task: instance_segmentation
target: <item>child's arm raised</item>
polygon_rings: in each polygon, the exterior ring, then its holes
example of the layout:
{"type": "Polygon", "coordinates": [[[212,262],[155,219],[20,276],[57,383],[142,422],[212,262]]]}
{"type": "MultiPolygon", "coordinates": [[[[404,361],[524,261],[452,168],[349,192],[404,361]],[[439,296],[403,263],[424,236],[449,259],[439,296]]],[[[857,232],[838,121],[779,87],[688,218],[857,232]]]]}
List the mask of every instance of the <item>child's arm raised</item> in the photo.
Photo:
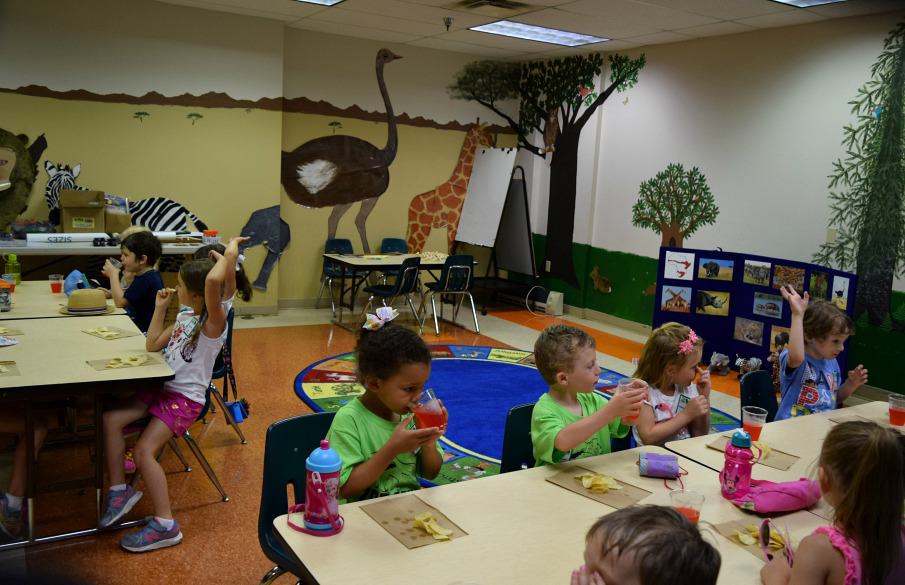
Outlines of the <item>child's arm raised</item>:
{"type": "Polygon", "coordinates": [[[792,315],[791,316],[790,334],[788,346],[788,354],[787,367],[790,369],[796,369],[804,362],[805,358],[803,323],[803,317],[809,302],[809,295],[806,291],[803,297],[799,295],[795,289],[789,285],[784,285],[780,289],[783,298],[789,303],[792,315]]]}
{"type": "Polygon", "coordinates": [[[617,418],[631,416],[637,413],[647,392],[647,388],[640,388],[616,394],[608,401],[606,405],[595,412],[562,428],[557,435],[554,441],[554,446],[557,451],[567,452],[583,443],[605,426],[617,418]]]}
{"type": "Polygon", "coordinates": [[[354,467],[346,481],[340,489],[340,497],[347,499],[359,495],[375,484],[397,455],[407,452],[413,452],[420,447],[435,443],[440,434],[435,428],[419,429],[410,430],[406,428],[411,420],[411,415],[400,421],[387,443],[369,459],[354,467]]]}
{"type": "Polygon", "coordinates": [[[709,401],[703,396],[696,396],[688,401],[684,409],[668,420],[657,422],[653,408],[649,405],[644,405],[635,426],[642,441],[645,445],[661,445],[683,428],[693,425],[700,418],[709,414],[709,401]]]}
{"type": "Polygon", "coordinates": [[[123,289],[121,285],[120,278],[121,270],[111,263],[108,258],[103,266],[102,273],[110,280],[110,288],[109,290],[110,296],[114,301],[114,305],[118,308],[124,308],[130,306],[125,297],[123,289]]]}
{"type": "MultiPolygon", "coordinates": [[[[239,254],[239,244],[251,239],[248,237],[237,236],[231,238],[222,256],[226,258],[231,264],[233,269],[225,274],[221,299],[230,299],[235,294],[236,288],[236,280],[235,276],[236,270],[236,265],[239,254]]],[[[221,257],[221,255],[214,250],[210,250],[209,256],[214,262],[218,262],[221,257]]]]}
{"type": "Polygon", "coordinates": [[[146,342],[146,351],[159,351],[166,346],[172,333],[173,326],[164,327],[164,323],[167,310],[172,294],[171,289],[164,288],[159,290],[155,298],[155,309],[147,331],[146,342]]]}
{"type": "Polygon", "coordinates": [[[226,315],[221,304],[223,287],[231,271],[234,281],[235,259],[228,254],[221,255],[211,251],[211,259],[216,258],[215,263],[206,276],[204,293],[207,316],[202,331],[205,336],[212,339],[219,337],[222,333],[226,324],[226,315]]]}

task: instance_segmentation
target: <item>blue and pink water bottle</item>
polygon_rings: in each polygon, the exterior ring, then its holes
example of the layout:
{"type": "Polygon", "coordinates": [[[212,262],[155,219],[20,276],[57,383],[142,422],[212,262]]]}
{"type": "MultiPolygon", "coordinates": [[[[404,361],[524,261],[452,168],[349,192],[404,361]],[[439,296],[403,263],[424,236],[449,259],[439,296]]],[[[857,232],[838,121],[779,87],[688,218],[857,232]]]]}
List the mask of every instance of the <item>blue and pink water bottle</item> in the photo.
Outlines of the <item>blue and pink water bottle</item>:
{"type": "Polygon", "coordinates": [[[340,473],[342,466],[342,462],[338,454],[329,445],[329,441],[321,440],[319,448],[315,449],[306,460],[306,494],[304,516],[304,526],[309,533],[324,536],[335,534],[342,530],[343,522],[339,512],[338,496],[340,483],[340,473]]]}
{"type": "Polygon", "coordinates": [[[740,429],[735,431],[725,450],[725,458],[723,468],[719,475],[722,495],[726,499],[734,500],[744,496],[750,491],[753,460],[750,435],[745,431],[740,429]]]}

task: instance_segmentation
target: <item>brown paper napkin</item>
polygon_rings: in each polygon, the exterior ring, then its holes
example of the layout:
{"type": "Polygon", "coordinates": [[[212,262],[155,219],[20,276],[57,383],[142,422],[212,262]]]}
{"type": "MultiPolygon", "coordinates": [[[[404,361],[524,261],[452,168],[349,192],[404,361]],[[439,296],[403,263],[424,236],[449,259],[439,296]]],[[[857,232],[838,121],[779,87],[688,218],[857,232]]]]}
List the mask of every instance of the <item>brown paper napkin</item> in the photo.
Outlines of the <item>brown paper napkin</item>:
{"type": "Polygon", "coordinates": [[[377,500],[373,503],[361,506],[361,510],[369,516],[408,549],[413,549],[441,542],[435,539],[425,531],[414,527],[414,517],[424,512],[431,512],[441,527],[452,530],[450,541],[462,537],[468,534],[440,511],[429,505],[413,494],[403,496],[377,500]]]}
{"type": "Polygon", "coordinates": [[[20,376],[21,374],[17,365],[15,361],[0,361],[0,377],[20,376]],[[7,371],[1,371],[5,369],[7,371]]]}
{"type": "MultiPolygon", "coordinates": [[[[798,461],[800,457],[777,449],[767,443],[763,442],[771,449],[765,456],[761,456],[757,463],[779,470],[783,471],[787,470],[798,461]]],[[[724,451],[731,438],[721,435],[713,441],[707,444],[708,447],[722,452],[724,451]]],[[[758,452],[756,448],[752,445],[752,450],[756,456],[758,452]]]]}
{"type": "Polygon", "coordinates": [[[161,364],[160,358],[151,354],[143,353],[136,353],[134,354],[125,354],[101,360],[92,360],[87,362],[94,370],[101,371],[109,370],[113,371],[126,368],[161,364]],[[143,356],[147,358],[145,362],[140,364],[134,363],[129,363],[128,358],[134,356],[143,356]],[[123,365],[116,368],[111,368],[107,366],[115,359],[119,359],[123,365]]]}
{"type": "Polygon", "coordinates": [[[726,538],[733,544],[744,549],[759,559],[765,561],[764,555],[762,549],[758,544],[752,545],[747,545],[740,542],[734,535],[737,530],[744,532],[747,525],[754,524],[759,524],[760,520],[750,521],[742,519],[726,522],[720,524],[712,525],[720,534],[726,538]]]}
{"type": "Polygon", "coordinates": [[[83,330],[84,333],[106,340],[112,340],[140,335],[138,332],[124,330],[116,327],[97,327],[95,328],[83,330]]]}
{"type": "Polygon", "coordinates": [[[605,493],[594,492],[582,485],[575,477],[584,473],[597,473],[581,467],[575,466],[569,468],[554,475],[546,478],[547,481],[564,488],[617,509],[633,506],[653,493],[618,479],[614,478],[623,489],[611,490],[605,493]]]}

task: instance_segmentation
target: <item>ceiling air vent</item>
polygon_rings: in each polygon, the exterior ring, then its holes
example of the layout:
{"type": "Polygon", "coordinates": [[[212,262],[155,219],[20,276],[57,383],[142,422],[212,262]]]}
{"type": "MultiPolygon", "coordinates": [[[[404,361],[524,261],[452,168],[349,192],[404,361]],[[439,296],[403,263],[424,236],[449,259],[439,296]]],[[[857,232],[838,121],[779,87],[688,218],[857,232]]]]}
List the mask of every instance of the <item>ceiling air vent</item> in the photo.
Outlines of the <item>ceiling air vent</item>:
{"type": "Polygon", "coordinates": [[[448,4],[445,8],[469,12],[495,18],[504,18],[533,11],[538,10],[538,7],[528,4],[511,0],[461,0],[448,4]]]}

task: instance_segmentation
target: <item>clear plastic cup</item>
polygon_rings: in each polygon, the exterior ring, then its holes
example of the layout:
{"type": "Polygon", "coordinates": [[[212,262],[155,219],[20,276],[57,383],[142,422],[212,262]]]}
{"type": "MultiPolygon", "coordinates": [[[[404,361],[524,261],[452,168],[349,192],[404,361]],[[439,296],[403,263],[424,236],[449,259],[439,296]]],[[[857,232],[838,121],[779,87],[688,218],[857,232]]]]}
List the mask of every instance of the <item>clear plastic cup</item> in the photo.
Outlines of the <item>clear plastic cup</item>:
{"type": "Polygon", "coordinates": [[[430,427],[444,428],[447,422],[447,417],[433,389],[425,389],[413,408],[416,425],[419,428],[432,428],[430,427]]]}
{"type": "Polygon", "coordinates": [[[672,490],[670,494],[671,505],[692,523],[696,525],[699,521],[705,498],[702,493],[686,490],[672,490]]]}
{"type": "Polygon", "coordinates": [[[122,262],[118,259],[114,257],[109,257],[108,260],[114,267],[118,269],[122,269],[122,262]]]}
{"type": "Polygon", "coordinates": [[[742,421],[743,429],[748,432],[751,437],[752,441],[758,441],[764,424],[766,423],[767,411],[763,408],[752,406],[746,406],[742,408],[742,421]]]}
{"type": "Polygon", "coordinates": [[[48,277],[52,294],[59,294],[62,292],[64,277],[64,275],[60,274],[50,274],[48,277]]]}
{"type": "MultiPolygon", "coordinates": [[[[643,382],[634,378],[621,378],[618,382],[616,393],[623,393],[639,388],[643,382]]],[[[640,408],[637,414],[623,417],[628,420],[636,420],[640,414],[640,408]]]]}
{"type": "Polygon", "coordinates": [[[890,424],[896,426],[901,426],[905,425],[905,395],[891,393],[889,396],[889,412],[890,424]]]}

